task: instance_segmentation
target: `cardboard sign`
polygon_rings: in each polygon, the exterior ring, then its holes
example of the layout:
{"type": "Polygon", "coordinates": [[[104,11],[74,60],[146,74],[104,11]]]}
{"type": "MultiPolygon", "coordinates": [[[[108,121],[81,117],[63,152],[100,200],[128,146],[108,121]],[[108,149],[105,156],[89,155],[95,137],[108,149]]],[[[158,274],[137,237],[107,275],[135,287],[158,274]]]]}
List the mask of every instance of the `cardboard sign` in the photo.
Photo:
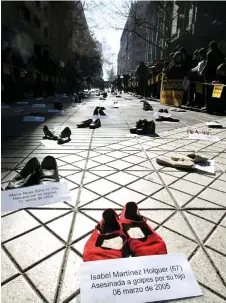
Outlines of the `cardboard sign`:
{"type": "Polygon", "coordinates": [[[45,117],[33,116],[26,116],[23,118],[23,122],[44,122],[45,121],[45,117]]]}
{"type": "Polygon", "coordinates": [[[8,75],[10,75],[10,68],[8,67],[4,67],[3,70],[3,74],[8,75]]]}
{"type": "Polygon", "coordinates": [[[25,78],[25,72],[24,71],[20,71],[20,78],[25,78]]]}
{"type": "Polygon", "coordinates": [[[34,107],[39,108],[44,108],[47,106],[44,104],[33,104],[32,107],[33,107],[36,108],[34,107]]]}
{"type": "Polygon", "coordinates": [[[196,93],[201,94],[203,94],[203,90],[202,83],[200,82],[195,82],[196,88],[196,93]]]}
{"type": "Polygon", "coordinates": [[[220,98],[223,90],[224,85],[221,85],[217,84],[219,85],[214,85],[213,94],[212,92],[212,97],[219,98],[220,98]]]}
{"type": "Polygon", "coordinates": [[[2,212],[7,211],[11,211],[24,208],[31,207],[35,207],[43,205],[53,204],[55,203],[69,201],[71,200],[71,196],[66,182],[54,182],[56,183],[51,183],[43,185],[38,185],[27,187],[11,190],[1,191],[1,208],[2,212]]]}
{"type": "Polygon", "coordinates": [[[161,93],[160,98],[160,102],[161,104],[165,104],[177,106],[181,106],[182,104],[183,97],[184,93],[183,85],[182,84],[182,80],[173,80],[169,81],[163,80],[165,81],[162,81],[161,93]]]}
{"type": "Polygon", "coordinates": [[[202,295],[202,291],[195,278],[191,268],[184,254],[180,253],[178,254],[161,255],[116,259],[99,261],[87,262],[81,264],[81,272],[80,277],[81,285],[81,303],[88,303],[92,302],[105,303],[140,303],[161,301],[200,296],[202,295]]]}

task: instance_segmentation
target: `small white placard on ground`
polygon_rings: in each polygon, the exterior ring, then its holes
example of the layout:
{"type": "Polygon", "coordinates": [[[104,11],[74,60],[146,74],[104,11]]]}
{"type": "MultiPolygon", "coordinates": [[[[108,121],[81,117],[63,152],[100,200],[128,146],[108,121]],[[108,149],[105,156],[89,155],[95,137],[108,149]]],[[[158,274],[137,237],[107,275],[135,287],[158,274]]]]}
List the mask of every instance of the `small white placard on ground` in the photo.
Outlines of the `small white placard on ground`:
{"type": "Polygon", "coordinates": [[[44,122],[45,121],[45,117],[33,116],[25,116],[23,119],[24,122],[44,122]]]}
{"type": "Polygon", "coordinates": [[[48,112],[53,113],[61,113],[65,111],[63,110],[53,109],[49,109],[48,112]]]}
{"type": "Polygon", "coordinates": [[[14,111],[14,112],[19,113],[25,112],[24,111],[24,109],[20,108],[16,108],[14,111]]]}
{"type": "Polygon", "coordinates": [[[44,108],[47,106],[44,104],[33,104],[32,107],[35,108],[44,108]]]}
{"type": "Polygon", "coordinates": [[[195,167],[197,170],[211,174],[215,174],[215,161],[213,160],[207,160],[209,161],[201,162],[196,164],[195,167]]]}
{"type": "Polygon", "coordinates": [[[106,260],[100,261],[86,262],[81,264],[80,287],[81,285],[81,303],[88,303],[92,302],[105,303],[142,303],[193,297],[202,295],[202,291],[195,278],[192,270],[184,254],[179,253],[177,254],[162,255],[106,260]]]}
{"type": "Polygon", "coordinates": [[[41,140],[41,143],[45,146],[50,149],[61,149],[64,147],[61,145],[57,143],[59,142],[52,140],[48,140],[49,139],[45,140],[41,140]]]}
{"type": "Polygon", "coordinates": [[[68,202],[72,199],[66,182],[54,182],[56,183],[51,183],[43,185],[38,185],[27,187],[11,190],[1,191],[1,212],[7,211],[11,211],[24,208],[31,207],[36,207],[38,206],[52,204],[60,202],[68,202]]]}
{"type": "Polygon", "coordinates": [[[22,105],[28,105],[28,102],[17,102],[17,104],[22,105]]]}
{"type": "Polygon", "coordinates": [[[201,134],[200,132],[200,134],[194,133],[192,135],[190,132],[188,138],[194,140],[199,140],[210,141],[217,142],[219,141],[219,137],[205,134],[201,134]]]}
{"type": "Polygon", "coordinates": [[[155,119],[161,116],[161,117],[170,118],[171,116],[171,114],[167,113],[158,112],[154,112],[154,117],[155,119]]]}
{"type": "Polygon", "coordinates": [[[223,128],[223,125],[220,123],[216,121],[210,121],[212,122],[208,122],[204,123],[209,127],[218,128],[223,128]]]}

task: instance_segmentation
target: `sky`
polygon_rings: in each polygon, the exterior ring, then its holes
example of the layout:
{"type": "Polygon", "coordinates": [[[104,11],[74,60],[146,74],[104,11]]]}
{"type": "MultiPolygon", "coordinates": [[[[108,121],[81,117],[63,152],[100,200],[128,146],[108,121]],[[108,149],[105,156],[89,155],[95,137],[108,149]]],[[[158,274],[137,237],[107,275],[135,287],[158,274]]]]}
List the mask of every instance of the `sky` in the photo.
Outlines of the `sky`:
{"type": "MultiPolygon", "coordinates": [[[[120,41],[122,30],[124,27],[128,10],[128,5],[129,1],[121,0],[87,0],[85,6],[85,13],[88,25],[90,29],[94,34],[98,41],[102,44],[104,57],[113,63],[113,67],[116,74],[117,66],[117,57],[120,47],[120,41]]],[[[103,68],[104,74],[104,79],[107,79],[107,70],[111,69],[111,65],[104,64],[103,68]]]]}

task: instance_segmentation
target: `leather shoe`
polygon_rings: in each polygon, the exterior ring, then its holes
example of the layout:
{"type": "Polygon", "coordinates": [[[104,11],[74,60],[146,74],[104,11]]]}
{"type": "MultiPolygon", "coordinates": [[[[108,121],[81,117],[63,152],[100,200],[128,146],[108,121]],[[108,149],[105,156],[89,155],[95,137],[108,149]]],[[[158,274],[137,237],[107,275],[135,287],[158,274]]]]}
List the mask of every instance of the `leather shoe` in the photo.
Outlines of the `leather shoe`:
{"type": "Polygon", "coordinates": [[[69,127],[66,127],[61,133],[58,139],[58,144],[62,144],[70,141],[71,131],[69,127]],[[67,140],[64,140],[65,139],[67,140]]]}
{"type": "Polygon", "coordinates": [[[101,123],[100,119],[95,119],[97,120],[93,120],[89,127],[91,129],[95,129],[101,127],[101,123]]]}
{"type": "Polygon", "coordinates": [[[81,123],[77,124],[77,127],[80,128],[84,128],[89,127],[93,120],[91,119],[87,119],[89,120],[82,121],[81,123]]]}
{"type": "Polygon", "coordinates": [[[58,101],[54,101],[54,109],[61,110],[65,109],[63,107],[63,103],[58,101]]]}
{"type": "Polygon", "coordinates": [[[104,107],[100,107],[99,110],[99,115],[103,116],[107,116],[106,115],[103,110],[106,109],[104,107]]]}
{"type": "Polygon", "coordinates": [[[145,135],[146,134],[155,134],[155,125],[154,121],[147,122],[149,121],[145,120],[140,128],[137,128],[137,134],[145,135]]]}
{"type": "Polygon", "coordinates": [[[55,158],[51,156],[46,156],[43,160],[40,167],[39,176],[39,184],[43,184],[55,182],[59,182],[59,177],[57,163],[55,158]]]}
{"type": "Polygon", "coordinates": [[[53,132],[51,132],[47,126],[48,125],[44,125],[43,130],[45,136],[42,138],[44,139],[57,140],[57,136],[54,135],[53,132]]]}
{"type": "Polygon", "coordinates": [[[99,107],[96,107],[93,113],[94,117],[96,115],[99,115],[99,107]]]}
{"type": "Polygon", "coordinates": [[[27,186],[35,185],[38,179],[40,164],[37,158],[35,157],[31,159],[30,159],[20,173],[15,176],[9,183],[6,188],[6,190],[21,188],[27,186]]]}

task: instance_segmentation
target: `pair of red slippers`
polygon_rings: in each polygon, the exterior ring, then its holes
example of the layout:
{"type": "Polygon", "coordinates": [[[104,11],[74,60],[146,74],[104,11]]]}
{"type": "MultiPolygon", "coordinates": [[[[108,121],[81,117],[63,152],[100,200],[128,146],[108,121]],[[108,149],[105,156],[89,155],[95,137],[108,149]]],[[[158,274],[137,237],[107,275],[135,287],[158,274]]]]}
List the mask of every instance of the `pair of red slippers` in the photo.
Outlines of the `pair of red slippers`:
{"type": "Polygon", "coordinates": [[[128,202],[125,206],[120,216],[119,217],[113,209],[108,209],[103,212],[102,221],[98,224],[85,245],[83,255],[84,262],[91,261],[121,258],[131,256],[137,257],[140,256],[167,254],[166,244],[160,236],[147,224],[147,220],[140,213],[136,203],[134,202],[128,202]]]}

